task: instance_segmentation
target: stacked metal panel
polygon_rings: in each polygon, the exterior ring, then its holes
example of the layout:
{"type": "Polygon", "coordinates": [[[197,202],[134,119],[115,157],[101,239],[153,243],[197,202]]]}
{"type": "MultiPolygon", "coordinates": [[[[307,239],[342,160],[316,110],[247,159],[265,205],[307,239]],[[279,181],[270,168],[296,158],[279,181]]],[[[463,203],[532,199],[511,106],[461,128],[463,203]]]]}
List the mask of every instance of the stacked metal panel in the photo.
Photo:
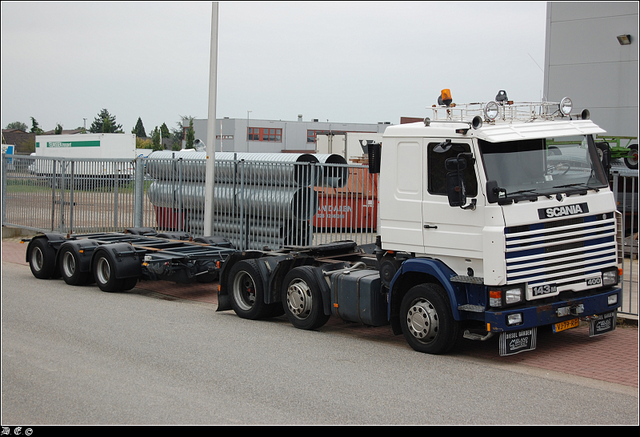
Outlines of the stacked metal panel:
{"type": "MultiPolygon", "coordinates": [[[[215,158],[213,201],[213,232],[228,239],[239,249],[274,249],[287,245],[309,245],[311,233],[311,221],[318,209],[318,195],[314,187],[319,185],[341,187],[347,183],[349,173],[344,158],[337,155],[230,153],[216,153],[215,158]]],[[[183,230],[202,235],[204,227],[206,152],[185,151],[175,152],[153,152],[146,161],[147,173],[153,181],[147,190],[148,199],[155,206],[158,227],[183,230]]]]}

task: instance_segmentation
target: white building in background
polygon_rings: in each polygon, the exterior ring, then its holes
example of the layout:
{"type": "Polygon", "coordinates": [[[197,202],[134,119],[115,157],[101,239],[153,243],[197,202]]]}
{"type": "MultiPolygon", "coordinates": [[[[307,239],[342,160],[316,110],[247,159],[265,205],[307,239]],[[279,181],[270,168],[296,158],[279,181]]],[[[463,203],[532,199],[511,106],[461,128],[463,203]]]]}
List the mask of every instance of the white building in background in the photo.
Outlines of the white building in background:
{"type": "Polygon", "coordinates": [[[638,30],[638,2],[549,2],[547,6],[544,82],[544,97],[550,101],[558,101],[567,95],[571,98],[577,111],[587,108],[591,114],[591,119],[606,130],[608,135],[637,137],[638,133],[638,30]]]}
{"type": "MultiPolygon", "coordinates": [[[[373,123],[357,123],[323,122],[316,119],[304,122],[299,115],[298,120],[293,121],[227,118],[218,119],[216,123],[216,136],[215,151],[234,152],[267,153],[288,153],[297,152],[314,153],[316,149],[316,140],[318,135],[343,135],[347,133],[370,133],[375,134],[382,133],[391,124],[387,122],[373,123]]],[[[196,138],[208,145],[207,130],[207,119],[194,119],[193,124],[196,138]]],[[[189,126],[189,120],[183,120],[183,128],[186,132],[189,126]]]]}

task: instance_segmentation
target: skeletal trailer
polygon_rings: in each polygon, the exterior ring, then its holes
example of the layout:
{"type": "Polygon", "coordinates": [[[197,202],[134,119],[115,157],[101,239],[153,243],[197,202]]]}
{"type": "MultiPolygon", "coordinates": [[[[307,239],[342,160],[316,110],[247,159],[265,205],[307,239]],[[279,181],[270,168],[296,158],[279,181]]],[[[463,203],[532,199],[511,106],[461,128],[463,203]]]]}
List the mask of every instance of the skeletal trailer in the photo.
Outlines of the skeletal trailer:
{"type": "Polygon", "coordinates": [[[46,233],[27,240],[26,260],[29,264],[32,273],[36,278],[45,279],[62,277],[68,285],[83,285],[95,282],[102,291],[111,292],[131,290],[139,279],[152,280],[168,280],[181,283],[200,282],[212,282],[216,280],[224,259],[234,250],[226,239],[215,237],[199,237],[193,240],[188,234],[179,232],[158,234],[150,228],[133,228],[124,233],[99,233],[70,236],[54,233],[46,233]]]}

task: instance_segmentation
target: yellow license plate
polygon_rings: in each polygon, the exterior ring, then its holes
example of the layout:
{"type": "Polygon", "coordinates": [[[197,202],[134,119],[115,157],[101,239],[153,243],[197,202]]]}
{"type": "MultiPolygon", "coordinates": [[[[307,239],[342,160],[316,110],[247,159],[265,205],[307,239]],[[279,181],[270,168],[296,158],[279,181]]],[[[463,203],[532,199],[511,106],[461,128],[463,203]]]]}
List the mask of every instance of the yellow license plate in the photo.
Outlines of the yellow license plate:
{"type": "Polygon", "coordinates": [[[553,327],[553,332],[557,333],[568,329],[574,328],[579,326],[579,320],[580,319],[577,318],[554,324],[553,327]]]}

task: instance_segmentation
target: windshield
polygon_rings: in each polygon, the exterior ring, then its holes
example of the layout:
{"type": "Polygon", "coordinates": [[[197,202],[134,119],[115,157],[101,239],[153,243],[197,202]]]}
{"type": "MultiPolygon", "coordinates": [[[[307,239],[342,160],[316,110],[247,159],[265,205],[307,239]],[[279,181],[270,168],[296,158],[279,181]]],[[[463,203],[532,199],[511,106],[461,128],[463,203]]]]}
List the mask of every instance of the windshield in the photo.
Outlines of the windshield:
{"type": "Polygon", "coordinates": [[[572,137],[550,140],[541,139],[494,143],[478,140],[488,181],[494,180],[502,193],[506,192],[506,197],[512,199],[536,197],[540,195],[550,196],[559,193],[571,194],[584,192],[589,189],[599,189],[609,185],[600,161],[593,139],[591,135],[582,137],[572,137]]]}

